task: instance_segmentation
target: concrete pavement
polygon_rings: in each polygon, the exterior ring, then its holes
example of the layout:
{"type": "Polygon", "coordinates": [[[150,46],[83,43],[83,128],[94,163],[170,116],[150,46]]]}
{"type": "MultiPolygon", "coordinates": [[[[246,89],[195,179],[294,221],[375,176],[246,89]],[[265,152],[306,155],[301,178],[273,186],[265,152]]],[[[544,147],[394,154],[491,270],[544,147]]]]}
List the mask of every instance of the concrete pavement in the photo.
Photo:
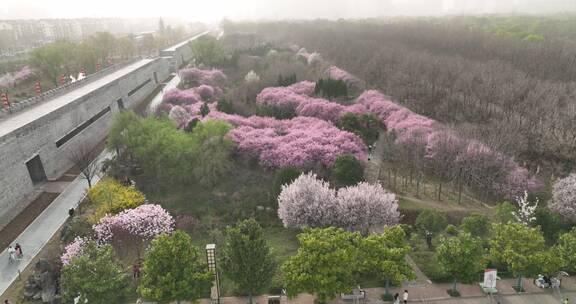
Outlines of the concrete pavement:
{"type": "MultiPolygon", "coordinates": [[[[20,260],[16,261],[12,263],[8,263],[8,251],[6,248],[0,255],[0,295],[3,295],[10,285],[18,278],[19,272],[24,270],[45,245],[65,222],[68,217],[68,210],[71,208],[76,208],[80,201],[84,199],[86,191],[88,187],[86,180],[78,176],[73,182],[69,183],[62,193],[14,240],[13,244],[18,243],[22,246],[24,257],[20,260]]],[[[104,151],[94,160],[101,164],[104,159],[112,157],[111,153],[104,151]]],[[[95,176],[93,182],[94,185],[100,180],[101,176],[95,176]]]]}

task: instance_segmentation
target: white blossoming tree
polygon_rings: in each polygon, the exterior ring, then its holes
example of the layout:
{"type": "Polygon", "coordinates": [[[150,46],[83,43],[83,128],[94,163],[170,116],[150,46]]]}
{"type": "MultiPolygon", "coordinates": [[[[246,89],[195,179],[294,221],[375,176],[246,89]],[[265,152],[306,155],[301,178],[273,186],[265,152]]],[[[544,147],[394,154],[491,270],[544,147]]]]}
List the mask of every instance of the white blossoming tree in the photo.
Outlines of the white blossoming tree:
{"type": "Polygon", "coordinates": [[[517,220],[524,225],[529,226],[536,220],[535,213],[538,206],[539,200],[537,199],[533,202],[528,201],[528,193],[529,192],[525,191],[523,196],[516,197],[516,201],[519,207],[517,211],[513,211],[512,213],[517,220]]]}

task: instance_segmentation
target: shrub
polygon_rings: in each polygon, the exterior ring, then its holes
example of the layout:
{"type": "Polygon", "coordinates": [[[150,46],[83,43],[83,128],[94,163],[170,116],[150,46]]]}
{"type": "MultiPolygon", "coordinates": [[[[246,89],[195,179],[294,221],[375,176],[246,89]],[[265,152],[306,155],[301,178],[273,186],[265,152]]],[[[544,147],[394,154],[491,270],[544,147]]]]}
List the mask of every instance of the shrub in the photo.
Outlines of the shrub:
{"type": "Polygon", "coordinates": [[[344,81],[328,78],[325,79],[321,78],[316,82],[315,91],[315,95],[320,96],[330,99],[337,97],[346,97],[348,94],[348,89],[347,85],[344,81]]]}
{"type": "Polygon", "coordinates": [[[498,204],[495,208],[496,213],[495,216],[496,221],[502,223],[515,222],[517,221],[513,213],[517,211],[517,209],[514,205],[507,201],[503,202],[498,204]]]}
{"type": "Polygon", "coordinates": [[[456,226],[449,224],[451,225],[447,225],[445,229],[445,233],[449,235],[454,236],[458,234],[458,228],[456,226]]]}
{"type": "Polygon", "coordinates": [[[563,220],[560,215],[552,212],[546,208],[538,208],[535,212],[536,221],[534,221],[534,225],[540,226],[543,234],[547,242],[551,244],[555,242],[561,234],[566,232],[570,230],[570,225],[563,220]]]}
{"type": "Polygon", "coordinates": [[[362,165],[358,159],[352,155],[346,154],[337,157],[331,169],[331,176],[338,186],[347,186],[354,185],[362,181],[364,176],[364,170],[362,165]]]}
{"type": "Polygon", "coordinates": [[[61,240],[63,243],[67,243],[71,242],[74,238],[79,237],[85,237],[91,233],[91,225],[85,217],[74,217],[68,219],[62,230],[61,235],[61,240]]]}
{"type": "Polygon", "coordinates": [[[95,222],[107,214],[116,214],[124,210],[137,207],[145,202],[145,196],[133,186],[125,186],[113,179],[109,178],[105,178],[89,190],[88,194],[89,200],[98,206],[95,213],[91,219],[95,222]]]}
{"type": "Polygon", "coordinates": [[[229,114],[233,114],[234,112],[233,106],[232,103],[223,98],[219,100],[216,105],[216,109],[221,112],[229,114]]]}
{"type": "Polygon", "coordinates": [[[424,210],[417,217],[415,222],[415,226],[422,232],[429,231],[433,233],[437,233],[445,229],[447,225],[447,220],[445,215],[437,211],[431,210],[424,210]]]}
{"type": "Polygon", "coordinates": [[[464,231],[469,233],[473,236],[480,237],[482,238],[487,236],[489,232],[490,228],[490,221],[485,215],[474,214],[463,218],[460,227],[464,231]]]}
{"type": "Polygon", "coordinates": [[[381,297],[382,301],[387,302],[393,301],[394,300],[394,296],[390,293],[383,293],[381,297]]]}

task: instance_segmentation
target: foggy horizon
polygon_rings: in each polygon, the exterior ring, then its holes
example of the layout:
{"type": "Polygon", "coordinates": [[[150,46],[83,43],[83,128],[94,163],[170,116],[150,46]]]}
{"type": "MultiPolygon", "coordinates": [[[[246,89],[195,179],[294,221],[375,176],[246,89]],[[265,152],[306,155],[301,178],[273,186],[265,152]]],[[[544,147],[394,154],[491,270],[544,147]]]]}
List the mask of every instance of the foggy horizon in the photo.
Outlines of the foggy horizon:
{"type": "Polygon", "coordinates": [[[78,2],[67,0],[53,0],[48,4],[38,0],[5,0],[0,12],[0,20],[25,19],[64,19],[87,18],[128,18],[132,19],[149,18],[171,18],[189,21],[214,22],[225,18],[235,20],[260,19],[333,19],[346,18],[355,19],[394,16],[433,16],[475,14],[549,14],[569,12],[576,12],[576,1],[566,0],[402,0],[318,0],[313,1],[293,0],[277,0],[272,3],[267,0],[250,0],[246,1],[218,0],[201,3],[195,3],[178,0],[166,0],[159,5],[148,3],[137,3],[133,1],[123,1],[101,0],[92,5],[78,5],[78,2]]]}

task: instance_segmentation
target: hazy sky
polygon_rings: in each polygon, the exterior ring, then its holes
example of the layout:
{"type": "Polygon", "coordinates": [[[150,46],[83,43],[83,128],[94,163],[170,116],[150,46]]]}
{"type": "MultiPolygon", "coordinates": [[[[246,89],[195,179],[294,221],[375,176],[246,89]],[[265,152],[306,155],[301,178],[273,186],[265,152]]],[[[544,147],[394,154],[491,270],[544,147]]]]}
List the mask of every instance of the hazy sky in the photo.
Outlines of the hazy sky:
{"type": "Polygon", "coordinates": [[[468,11],[473,13],[502,11],[507,12],[529,7],[537,11],[550,7],[554,10],[562,10],[566,8],[576,9],[576,0],[201,0],[137,0],[1,0],[0,11],[0,19],[45,18],[115,17],[175,17],[191,21],[215,21],[225,17],[236,19],[259,18],[279,19],[294,18],[350,18],[383,16],[389,14],[405,14],[456,13],[468,11]]]}

